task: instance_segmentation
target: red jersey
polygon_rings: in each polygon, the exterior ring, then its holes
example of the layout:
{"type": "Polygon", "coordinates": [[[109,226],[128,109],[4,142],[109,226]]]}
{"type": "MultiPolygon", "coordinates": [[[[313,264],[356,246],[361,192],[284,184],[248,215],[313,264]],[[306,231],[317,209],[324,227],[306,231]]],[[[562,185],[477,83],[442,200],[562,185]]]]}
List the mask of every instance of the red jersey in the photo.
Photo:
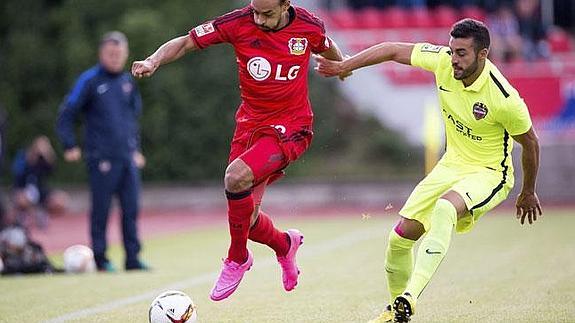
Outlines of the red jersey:
{"type": "Polygon", "coordinates": [[[307,72],[311,53],[320,53],[329,49],[331,42],[325,35],[325,28],[321,20],[301,7],[289,7],[290,21],[288,25],[278,31],[264,31],[256,26],[251,5],[231,12],[196,27],[188,33],[200,49],[219,43],[229,43],[233,45],[236,54],[239,73],[241,97],[243,101],[236,115],[237,123],[244,122],[254,125],[280,121],[311,124],[313,115],[308,96],[307,72]]]}

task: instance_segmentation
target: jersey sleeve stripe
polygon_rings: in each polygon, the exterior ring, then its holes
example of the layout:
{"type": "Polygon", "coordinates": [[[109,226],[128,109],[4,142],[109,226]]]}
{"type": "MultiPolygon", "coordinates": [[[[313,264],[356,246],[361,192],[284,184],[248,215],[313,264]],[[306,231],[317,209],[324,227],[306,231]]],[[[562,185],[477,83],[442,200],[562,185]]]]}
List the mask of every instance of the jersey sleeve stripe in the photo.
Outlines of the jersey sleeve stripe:
{"type": "Polygon", "coordinates": [[[299,17],[300,18],[304,21],[305,21],[313,25],[320,27],[323,33],[325,33],[325,28],[324,24],[322,20],[303,10],[298,10],[297,13],[299,17]]]}
{"type": "Polygon", "coordinates": [[[205,48],[199,41],[193,29],[191,30],[190,30],[188,35],[189,35],[192,39],[196,45],[200,50],[205,48]]]}
{"type": "Polygon", "coordinates": [[[502,181],[495,187],[490,195],[484,200],[470,209],[470,211],[473,215],[473,210],[480,208],[489,203],[494,196],[501,190],[506,182],[508,169],[510,167],[506,164],[509,153],[509,133],[505,130],[504,134],[503,143],[503,151],[504,157],[501,163],[503,169],[502,174],[502,181]]]}
{"type": "Polygon", "coordinates": [[[251,14],[251,9],[247,8],[242,8],[244,9],[239,9],[231,12],[225,15],[219,17],[214,20],[214,26],[216,26],[235,20],[251,14]]]}
{"type": "Polygon", "coordinates": [[[508,98],[510,96],[508,92],[507,92],[499,81],[491,71],[490,72],[490,76],[491,78],[499,89],[503,94],[505,98],[508,98]]]}

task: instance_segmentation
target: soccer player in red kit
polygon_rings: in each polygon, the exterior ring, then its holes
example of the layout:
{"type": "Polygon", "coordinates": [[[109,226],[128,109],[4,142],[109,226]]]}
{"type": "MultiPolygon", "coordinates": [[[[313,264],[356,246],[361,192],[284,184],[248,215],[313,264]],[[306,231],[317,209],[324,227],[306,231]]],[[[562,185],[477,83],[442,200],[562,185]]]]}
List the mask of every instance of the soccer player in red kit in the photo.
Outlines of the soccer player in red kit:
{"type": "MultiPolygon", "coordinates": [[[[236,114],[236,127],[231,146],[231,151],[224,179],[226,195],[228,202],[228,215],[231,244],[220,274],[209,297],[215,301],[225,299],[236,290],[245,272],[250,269],[253,262],[253,255],[247,248],[247,239],[267,245],[274,250],[282,270],[282,278],[285,291],[295,289],[299,273],[296,261],[296,254],[303,241],[303,236],[300,231],[293,229],[283,232],[275,228],[269,216],[260,210],[260,206],[265,187],[282,176],[284,168],[297,159],[308,149],[312,139],[313,114],[309,100],[307,79],[309,59],[312,52],[333,60],[342,60],[342,56],[336,44],[326,36],[322,21],[304,9],[290,5],[290,0],[252,0],[248,6],[231,12],[193,28],[188,35],[175,38],[165,43],[146,60],[133,62],[132,72],[135,77],[147,77],[153,74],[159,66],[174,61],[186,53],[221,43],[229,43],[234,47],[238,65],[241,97],[242,101],[236,114]]],[[[341,80],[348,75],[340,75],[341,80]]]]}

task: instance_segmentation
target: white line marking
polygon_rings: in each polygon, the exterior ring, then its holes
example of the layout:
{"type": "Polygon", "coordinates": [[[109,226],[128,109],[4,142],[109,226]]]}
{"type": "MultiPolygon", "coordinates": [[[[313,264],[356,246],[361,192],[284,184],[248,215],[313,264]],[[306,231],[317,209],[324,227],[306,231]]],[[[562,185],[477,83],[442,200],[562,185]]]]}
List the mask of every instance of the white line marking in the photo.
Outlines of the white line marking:
{"type": "MultiPolygon", "coordinates": [[[[205,274],[171,284],[159,289],[153,290],[142,294],[115,300],[111,302],[96,306],[76,311],[45,321],[45,323],[56,323],[79,319],[94,315],[112,311],[121,307],[145,301],[150,301],[159,294],[167,290],[181,290],[212,282],[215,280],[219,271],[205,274]]],[[[299,256],[304,258],[316,256],[333,250],[352,245],[356,243],[371,239],[381,235],[380,230],[359,230],[338,238],[323,242],[315,246],[307,247],[302,249],[299,256]]],[[[262,261],[258,261],[257,268],[262,268],[269,267],[277,263],[275,257],[268,257],[262,261]]]]}

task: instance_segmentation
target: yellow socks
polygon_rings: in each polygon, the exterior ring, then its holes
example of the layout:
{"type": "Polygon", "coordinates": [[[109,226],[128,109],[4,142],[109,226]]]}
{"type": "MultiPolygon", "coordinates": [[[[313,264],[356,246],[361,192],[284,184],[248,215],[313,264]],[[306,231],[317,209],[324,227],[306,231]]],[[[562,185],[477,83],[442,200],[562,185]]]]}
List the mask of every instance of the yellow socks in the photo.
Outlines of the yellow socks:
{"type": "Polygon", "coordinates": [[[414,270],[405,292],[410,293],[414,298],[418,297],[429,282],[439,266],[445,255],[449,247],[453,228],[457,221],[457,212],[454,206],[448,201],[444,199],[439,199],[436,204],[431,217],[431,223],[430,228],[424,237],[419,247],[414,270]]]}
{"type": "Polygon", "coordinates": [[[413,247],[416,241],[404,238],[397,234],[393,228],[389,235],[389,241],[386,254],[385,266],[388,288],[391,297],[390,304],[393,304],[394,299],[399,295],[404,292],[413,269],[413,247]]]}

